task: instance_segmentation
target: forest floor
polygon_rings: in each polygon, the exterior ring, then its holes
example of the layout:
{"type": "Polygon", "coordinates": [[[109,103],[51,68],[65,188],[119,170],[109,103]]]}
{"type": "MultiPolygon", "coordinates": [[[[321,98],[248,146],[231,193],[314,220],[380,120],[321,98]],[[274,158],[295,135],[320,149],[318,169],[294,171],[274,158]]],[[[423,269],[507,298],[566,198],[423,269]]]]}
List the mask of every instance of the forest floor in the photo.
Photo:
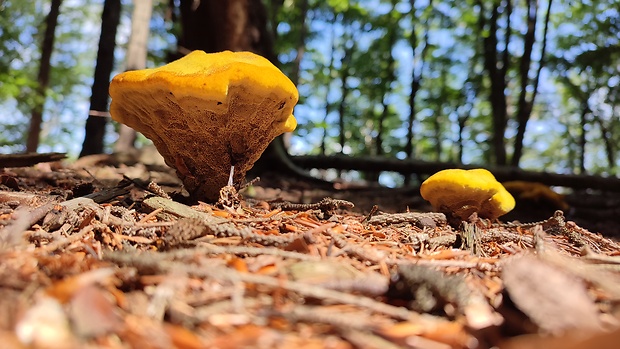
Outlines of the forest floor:
{"type": "Polygon", "coordinates": [[[620,339],[620,245],[615,241],[620,234],[614,196],[594,202],[591,196],[572,196],[566,200],[574,206],[565,214],[550,206],[522,205],[519,225],[475,220],[450,227],[443,214],[431,212],[416,190],[370,188],[318,189],[309,184],[267,175],[239,195],[230,189],[217,203],[189,205],[165,197],[179,191],[179,182],[171,171],[138,163],[131,166],[112,164],[106,155],[86,157],[68,165],[59,162],[0,169],[0,341],[2,348],[472,348],[615,348],[620,339]],[[543,215],[546,219],[535,223],[526,219],[543,215]]]}

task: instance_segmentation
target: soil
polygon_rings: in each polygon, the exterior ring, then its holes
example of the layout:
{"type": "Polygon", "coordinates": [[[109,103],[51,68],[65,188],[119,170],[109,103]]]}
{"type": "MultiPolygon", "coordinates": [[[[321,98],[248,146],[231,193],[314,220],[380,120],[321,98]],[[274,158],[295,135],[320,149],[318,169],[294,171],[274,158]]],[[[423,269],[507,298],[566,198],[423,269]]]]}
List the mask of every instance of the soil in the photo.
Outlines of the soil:
{"type": "Polygon", "coordinates": [[[517,210],[495,223],[473,216],[466,222],[454,222],[441,213],[433,212],[415,188],[390,189],[349,184],[320,185],[264,173],[261,180],[240,191],[225,186],[217,203],[186,202],[178,179],[168,168],[140,163],[124,166],[108,156],[90,156],[73,163],[54,162],[0,170],[0,340],[5,348],[442,348],[538,347],[561,348],[614,347],[620,338],[618,304],[620,292],[619,200],[613,194],[576,192],[564,198],[571,208],[563,212],[543,198],[518,198],[517,210]]]}

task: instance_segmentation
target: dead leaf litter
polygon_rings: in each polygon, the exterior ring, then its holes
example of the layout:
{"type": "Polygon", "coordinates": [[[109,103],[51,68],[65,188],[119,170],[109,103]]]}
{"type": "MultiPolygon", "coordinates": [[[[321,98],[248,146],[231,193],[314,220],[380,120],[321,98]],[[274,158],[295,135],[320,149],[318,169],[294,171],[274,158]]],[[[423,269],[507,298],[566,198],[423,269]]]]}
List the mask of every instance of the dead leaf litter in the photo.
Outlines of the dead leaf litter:
{"type": "Polygon", "coordinates": [[[105,348],[238,348],[243,347],[294,348],[482,348],[519,343],[568,338],[571,345],[597,337],[604,342],[617,339],[620,292],[620,246],[614,241],[592,233],[563,218],[561,211],[539,224],[494,224],[482,219],[454,228],[441,213],[410,212],[362,214],[351,212],[354,202],[330,198],[307,204],[245,198],[233,190],[223,190],[219,203],[188,205],[168,198],[163,185],[114,177],[106,183],[93,181],[90,172],[60,168],[3,169],[0,201],[0,337],[13,347],[78,348],[83,346],[105,348]]]}

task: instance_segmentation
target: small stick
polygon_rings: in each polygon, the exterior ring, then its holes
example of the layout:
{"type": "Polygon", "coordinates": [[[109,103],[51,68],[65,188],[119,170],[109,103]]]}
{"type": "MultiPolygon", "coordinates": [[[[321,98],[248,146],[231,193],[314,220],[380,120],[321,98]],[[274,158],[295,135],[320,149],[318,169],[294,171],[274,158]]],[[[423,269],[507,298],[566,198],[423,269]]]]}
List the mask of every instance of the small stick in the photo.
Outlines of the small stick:
{"type": "Polygon", "coordinates": [[[229,175],[228,184],[226,185],[231,186],[233,185],[234,166],[235,165],[232,165],[230,171],[229,175]]]}
{"type": "Polygon", "coordinates": [[[378,206],[374,204],[369,213],[361,222],[362,223],[369,221],[374,214],[378,211],[378,206]]]}

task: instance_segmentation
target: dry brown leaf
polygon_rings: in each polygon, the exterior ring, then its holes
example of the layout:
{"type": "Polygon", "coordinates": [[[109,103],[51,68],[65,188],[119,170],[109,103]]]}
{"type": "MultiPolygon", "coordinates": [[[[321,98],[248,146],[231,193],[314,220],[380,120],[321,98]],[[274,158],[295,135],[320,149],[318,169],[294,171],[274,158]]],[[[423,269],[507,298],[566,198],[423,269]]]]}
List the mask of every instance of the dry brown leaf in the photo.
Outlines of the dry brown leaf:
{"type": "Polygon", "coordinates": [[[537,349],[617,349],[620,342],[620,329],[616,329],[615,331],[606,333],[600,332],[589,336],[574,334],[558,337],[552,337],[536,335],[528,335],[520,336],[504,342],[499,346],[503,349],[520,349],[522,348],[537,349]]]}
{"type": "Polygon", "coordinates": [[[88,338],[102,335],[119,330],[123,324],[118,307],[113,301],[114,297],[110,294],[105,292],[97,286],[91,285],[80,288],[70,300],[70,318],[76,331],[80,336],[88,338]]]}
{"type": "MultiPolygon", "coordinates": [[[[401,343],[410,345],[416,342],[421,343],[420,338],[424,338],[438,344],[442,344],[452,348],[472,348],[476,346],[477,342],[474,337],[467,333],[466,329],[459,323],[444,321],[446,322],[434,322],[430,323],[420,322],[402,322],[392,325],[384,327],[378,332],[382,335],[401,343]]],[[[427,340],[425,345],[432,345],[427,340]]]]}
{"type": "Polygon", "coordinates": [[[511,258],[504,267],[502,278],[507,291],[515,305],[545,332],[560,333],[576,329],[587,331],[600,329],[601,325],[597,307],[589,296],[586,288],[582,281],[538,258],[529,254],[511,258]]]}
{"type": "Polygon", "coordinates": [[[164,329],[170,338],[175,348],[180,349],[198,349],[203,348],[206,346],[195,333],[183,327],[175,325],[169,324],[165,324],[164,329]]]}

